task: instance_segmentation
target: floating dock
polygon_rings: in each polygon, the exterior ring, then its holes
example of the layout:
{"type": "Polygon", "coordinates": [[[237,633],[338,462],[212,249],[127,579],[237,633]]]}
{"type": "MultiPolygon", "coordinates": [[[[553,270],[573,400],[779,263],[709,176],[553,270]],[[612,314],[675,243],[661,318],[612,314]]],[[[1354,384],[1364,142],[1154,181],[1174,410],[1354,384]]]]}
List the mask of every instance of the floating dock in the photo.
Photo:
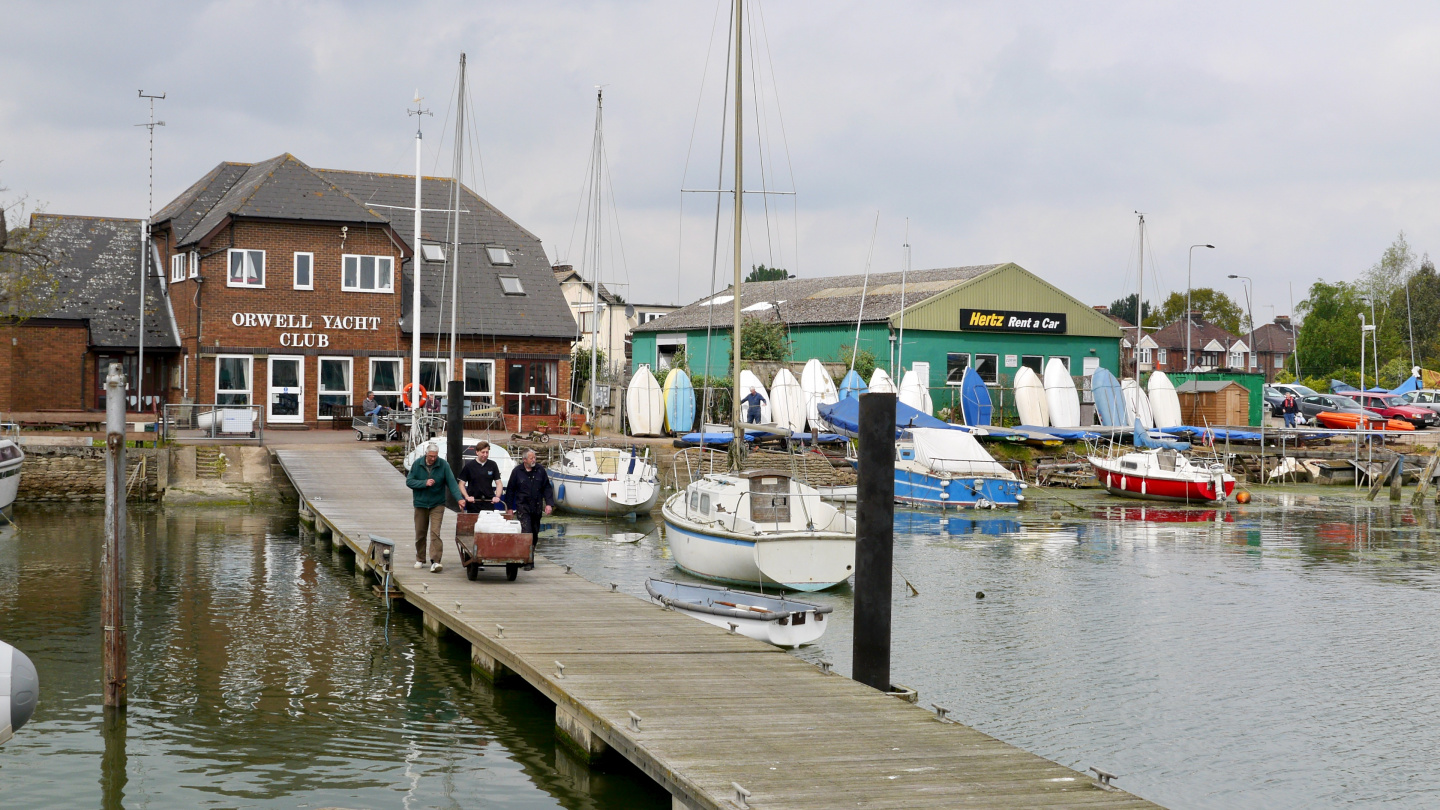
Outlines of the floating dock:
{"type": "Polygon", "coordinates": [[[426,630],[468,640],[474,665],[498,685],[527,683],[555,704],[557,737],[588,762],[621,755],[671,793],[674,810],[817,808],[1002,808],[1035,807],[1137,808],[1157,806],[1119,790],[1103,788],[1089,777],[814,665],[785,652],[597,584],[543,560],[508,583],[502,567],[483,570],[478,582],[469,581],[455,554],[453,514],[447,512],[444,528],[447,566],[441,575],[413,568],[413,509],[404,477],[374,449],[278,449],[279,460],[320,533],[354,551],[358,568],[369,571],[370,534],[396,541],[390,588],[423,613],[426,630]]]}

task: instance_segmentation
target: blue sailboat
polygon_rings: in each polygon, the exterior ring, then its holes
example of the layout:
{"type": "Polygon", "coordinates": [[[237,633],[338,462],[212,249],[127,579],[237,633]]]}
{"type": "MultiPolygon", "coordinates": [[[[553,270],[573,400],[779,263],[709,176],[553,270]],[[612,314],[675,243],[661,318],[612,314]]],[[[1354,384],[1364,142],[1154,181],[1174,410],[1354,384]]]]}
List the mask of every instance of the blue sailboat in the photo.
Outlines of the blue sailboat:
{"type": "Polygon", "coordinates": [[[858,399],[859,394],[868,393],[868,386],[864,380],[855,370],[851,369],[842,380],[838,392],[840,400],[849,399],[858,399]]]}
{"type": "Polygon", "coordinates": [[[1024,502],[1026,485],[1008,469],[994,460],[969,432],[952,428],[911,428],[897,444],[895,471],[895,500],[902,503],[941,508],[991,508],[999,506],[1017,506],[1024,502]]]}
{"type": "Polygon", "coordinates": [[[966,367],[963,374],[961,388],[962,408],[965,424],[972,427],[982,427],[991,425],[993,405],[986,383],[972,367],[966,367]]]}

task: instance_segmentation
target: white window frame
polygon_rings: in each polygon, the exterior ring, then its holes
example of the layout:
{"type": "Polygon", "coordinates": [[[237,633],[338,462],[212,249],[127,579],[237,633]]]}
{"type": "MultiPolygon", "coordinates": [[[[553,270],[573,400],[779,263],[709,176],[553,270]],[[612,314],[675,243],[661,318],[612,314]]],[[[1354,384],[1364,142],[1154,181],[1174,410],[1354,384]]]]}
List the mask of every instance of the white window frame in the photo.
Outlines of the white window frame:
{"type": "Polygon", "coordinates": [[[422,358],[420,361],[420,378],[423,384],[425,375],[423,370],[429,365],[434,364],[438,364],[440,371],[440,379],[442,383],[439,391],[434,390],[427,386],[427,391],[432,399],[438,396],[444,396],[446,393],[446,385],[452,379],[450,367],[448,358],[436,360],[422,358]]]}
{"type": "Polygon", "coordinates": [[[1160,365],[1167,365],[1168,361],[1168,350],[1162,348],[1157,350],[1157,363],[1160,365]]]}
{"type": "Polygon", "coordinates": [[[974,369],[976,374],[989,386],[998,386],[1002,357],[999,353],[983,352],[973,352],[970,359],[970,368],[974,369]],[[982,358],[990,358],[992,371],[991,378],[987,380],[981,370],[982,358]]]}
{"type": "Polygon", "coordinates": [[[176,253],[170,257],[170,281],[175,282],[184,281],[186,273],[186,255],[182,253],[176,253]]]}
{"type": "Polygon", "coordinates": [[[297,290],[314,290],[315,265],[313,252],[295,252],[293,255],[293,288],[297,290]],[[308,262],[307,269],[308,283],[304,284],[300,284],[299,269],[301,257],[305,257],[308,262]]]}
{"type": "Polygon", "coordinates": [[[344,396],[346,401],[342,404],[354,405],[354,358],[346,356],[320,356],[317,363],[316,409],[317,419],[324,420],[333,420],[333,415],[321,415],[322,400],[328,396],[344,396]],[[347,371],[345,378],[346,389],[342,391],[330,390],[325,389],[323,369],[326,362],[341,362],[345,364],[347,371]]]}
{"type": "Polygon", "coordinates": [[[227,254],[227,287],[241,287],[261,289],[265,288],[265,267],[266,251],[251,249],[228,249],[227,254]],[[233,279],[232,268],[235,254],[258,254],[260,260],[259,267],[259,283],[254,283],[242,280],[238,282],[233,279]]]}
{"type": "Polygon", "coordinates": [[[510,275],[501,275],[497,277],[502,287],[503,294],[509,296],[523,296],[527,295],[522,281],[518,276],[510,275]],[[508,281],[513,281],[515,285],[516,289],[512,291],[506,283],[508,281]]]}
{"type": "Polygon", "coordinates": [[[405,375],[405,363],[403,358],[383,357],[370,357],[369,362],[368,391],[373,392],[377,397],[388,396],[395,396],[395,410],[402,410],[404,406],[400,399],[408,379],[405,375]],[[394,364],[399,368],[395,378],[397,387],[392,390],[387,389],[383,390],[376,387],[376,366],[381,363],[394,364]]]}
{"type": "Polygon", "coordinates": [[[946,383],[947,386],[959,386],[963,384],[963,368],[961,379],[955,380],[951,379],[950,359],[952,355],[959,357],[963,357],[965,362],[964,369],[971,368],[972,360],[970,353],[966,352],[946,352],[946,359],[947,370],[946,383]]]}
{"type": "MultiPolygon", "coordinates": [[[[220,396],[233,395],[244,393],[246,400],[245,405],[249,406],[254,404],[254,379],[253,375],[254,367],[254,355],[225,354],[215,356],[215,367],[214,398],[217,405],[224,408],[219,402],[220,396]],[[226,389],[222,391],[219,387],[222,360],[240,359],[244,361],[247,367],[246,378],[248,387],[244,389],[226,389]]],[[[239,407],[238,403],[224,403],[228,405],[239,407]]]]}
{"type": "Polygon", "coordinates": [[[466,399],[475,398],[494,406],[496,399],[496,393],[495,389],[497,385],[496,370],[497,365],[495,359],[486,359],[472,358],[463,360],[462,369],[464,373],[461,378],[466,384],[464,395],[466,399]],[[479,391],[472,391],[468,386],[468,367],[472,364],[480,364],[489,366],[491,390],[487,392],[479,391]]]}
{"type": "MultiPolygon", "coordinates": [[[[1068,374],[1071,370],[1071,357],[1068,355],[1052,355],[1047,358],[1047,366],[1050,359],[1058,359],[1062,362],[1068,374]]],[[[1149,348],[1146,348],[1141,351],[1149,352],[1149,348]]],[[[1148,360],[1142,360],[1142,362],[1148,362],[1148,360]]]]}
{"type": "Polygon", "coordinates": [[[1277,351],[1273,356],[1273,368],[1277,369],[1281,369],[1285,368],[1285,355],[1277,351]]]}
{"type": "Polygon", "coordinates": [[[189,277],[192,279],[198,278],[200,274],[200,252],[192,250],[189,254],[189,277]]]}
{"type": "Polygon", "coordinates": [[[512,266],[515,265],[508,249],[496,246],[486,246],[486,253],[489,263],[495,266],[512,266]]]}
{"type": "Polygon", "coordinates": [[[394,294],[394,261],[392,256],[349,254],[342,254],[341,274],[342,286],[342,291],[382,294],[394,294]],[[361,264],[366,258],[375,260],[376,266],[375,270],[377,286],[373,288],[360,287],[361,275],[361,264]],[[348,284],[348,277],[347,266],[351,259],[355,260],[355,278],[356,284],[352,286],[348,284]],[[378,286],[383,274],[385,281],[384,287],[378,286]],[[386,270],[382,275],[381,266],[383,262],[386,270]]]}
{"type": "Polygon", "coordinates": [[[1138,359],[1141,364],[1148,364],[1152,363],[1152,350],[1148,347],[1142,346],[1139,350],[1139,355],[1138,359]]]}

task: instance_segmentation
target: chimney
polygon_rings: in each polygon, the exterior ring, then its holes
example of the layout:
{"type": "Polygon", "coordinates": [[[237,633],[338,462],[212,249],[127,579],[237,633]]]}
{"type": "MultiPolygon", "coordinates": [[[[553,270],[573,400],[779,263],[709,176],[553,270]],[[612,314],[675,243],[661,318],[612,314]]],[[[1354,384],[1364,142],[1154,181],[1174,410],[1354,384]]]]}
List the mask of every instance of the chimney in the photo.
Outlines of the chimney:
{"type": "Polygon", "coordinates": [[[573,271],[573,265],[565,264],[560,264],[552,266],[552,271],[557,277],[568,274],[573,271]]]}
{"type": "Polygon", "coordinates": [[[1291,321],[1290,316],[1286,315],[1281,316],[1277,315],[1274,319],[1274,323],[1287,331],[1291,330],[1291,321]]]}
{"type": "Polygon", "coordinates": [[[1099,313],[1103,315],[1109,315],[1109,309],[1107,305],[1094,305],[1093,309],[1099,313]]]}

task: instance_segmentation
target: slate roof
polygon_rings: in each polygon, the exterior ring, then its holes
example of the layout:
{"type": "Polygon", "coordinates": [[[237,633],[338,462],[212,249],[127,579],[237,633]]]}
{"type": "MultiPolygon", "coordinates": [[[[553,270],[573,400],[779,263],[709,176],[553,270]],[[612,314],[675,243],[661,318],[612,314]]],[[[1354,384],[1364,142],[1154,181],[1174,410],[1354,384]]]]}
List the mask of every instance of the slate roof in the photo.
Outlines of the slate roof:
{"type": "MultiPolygon", "coordinates": [[[[141,254],[141,220],[37,214],[31,220],[32,227],[48,229],[43,245],[57,256],[55,275],[58,286],[53,309],[36,317],[88,321],[90,346],[106,348],[135,348],[138,344],[138,313],[141,254]]],[[[175,348],[179,346],[160,273],[153,257],[146,286],[145,347],[150,348],[175,348]]]]}
{"type": "MultiPolygon", "coordinates": [[[[741,283],[742,310],[767,302],[772,306],[743,313],[764,320],[782,320],[789,325],[855,323],[860,316],[861,293],[866,281],[864,275],[852,275],[741,283]]],[[[711,317],[711,308],[706,302],[715,300],[714,325],[725,327],[733,321],[731,291],[727,289],[635,328],[632,332],[666,332],[705,328],[711,317]]],[[[990,264],[974,266],[912,271],[905,274],[904,302],[907,308],[945,291],[964,281],[976,278],[1003,265],[990,264]]],[[[900,311],[902,273],[871,273],[864,296],[863,322],[883,322],[900,311]]]]}
{"type": "MultiPolygon", "coordinates": [[[[574,282],[582,286],[587,290],[591,288],[591,282],[584,278],[582,274],[570,265],[559,265],[552,268],[557,283],[562,284],[574,282]]],[[[599,296],[601,301],[610,304],[616,304],[617,300],[602,281],[599,285],[599,296]]]]}
{"type": "MultiPolygon", "coordinates": [[[[1198,316],[1194,316],[1190,339],[1192,351],[1203,351],[1203,347],[1213,339],[1224,345],[1228,349],[1240,338],[1198,316]]],[[[1186,320],[1181,318],[1146,336],[1152,338],[1160,348],[1179,350],[1183,354],[1186,344],[1186,320]]]]}
{"type": "MultiPolygon", "coordinates": [[[[561,338],[572,340],[577,326],[543,249],[540,239],[462,184],[461,192],[458,334],[561,338]],[[489,246],[507,248],[513,266],[492,265],[484,248],[489,246]],[[499,276],[519,277],[526,295],[504,295],[499,276]]],[[[407,245],[412,243],[413,211],[401,209],[414,207],[414,175],[405,175],[316,169],[317,175],[343,188],[359,202],[387,215],[390,226],[407,245]]],[[[447,274],[438,271],[441,265],[426,263],[422,281],[422,331],[449,330],[450,301],[447,274]],[[442,302],[442,281],[447,288],[442,302]]],[[[450,209],[454,185],[450,179],[422,178],[422,206],[427,209],[450,209]]],[[[445,242],[448,255],[452,219],[448,213],[424,213],[422,242],[445,242]]],[[[402,267],[403,289],[402,330],[410,332],[411,262],[402,267]]]]}
{"type": "Polygon", "coordinates": [[[1295,343],[1295,329],[1287,320],[1283,322],[1274,322],[1265,324],[1255,329],[1254,333],[1255,351],[1259,353],[1290,353],[1294,351],[1295,343]]]}

